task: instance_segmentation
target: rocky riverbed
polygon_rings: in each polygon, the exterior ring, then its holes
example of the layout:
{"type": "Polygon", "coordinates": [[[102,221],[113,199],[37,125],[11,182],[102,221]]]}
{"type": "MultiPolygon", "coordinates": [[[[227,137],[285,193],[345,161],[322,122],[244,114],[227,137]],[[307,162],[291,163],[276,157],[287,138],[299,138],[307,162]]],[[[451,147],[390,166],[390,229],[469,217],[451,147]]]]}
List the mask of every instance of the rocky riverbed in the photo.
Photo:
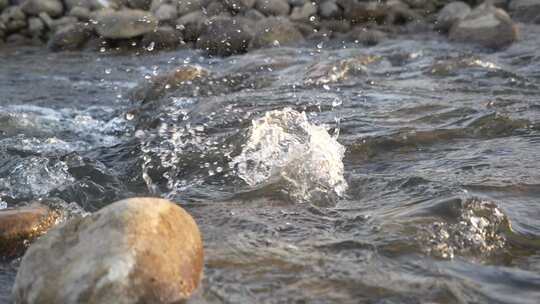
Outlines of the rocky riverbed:
{"type": "Polygon", "coordinates": [[[389,1],[385,2],[337,1],[0,1],[0,170],[0,303],[85,300],[97,302],[175,301],[190,296],[193,303],[278,303],[287,302],[356,303],[537,303],[540,289],[540,186],[540,66],[538,5],[534,0],[481,2],[389,1]],[[166,198],[182,208],[161,200],[123,200],[148,196],[166,198]]]}
{"type": "Polygon", "coordinates": [[[360,1],[355,0],[111,0],[1,0],[0,5],[0,41],[9,45],[47,44],[48,48],[53,51],[88,49],[99,51],[129,50],[142,53],[163,49],[192,48],[201,49],[211,55],[227,56],[261,48],[292,45],[300,45],[305,41],[318,42],[331,40],[369,45],[376,44],[385,39],[397,36],[401,33],[433,30],[448,34],[450,40],[477,44],[487,48],[498,49],[508,46],[518,38],[518,31],[507,11],[520,21],[534,23],[539,21],[540,2],[533,0],[522,0],[487,2],[462,2],[419,0],[360,1]]]}

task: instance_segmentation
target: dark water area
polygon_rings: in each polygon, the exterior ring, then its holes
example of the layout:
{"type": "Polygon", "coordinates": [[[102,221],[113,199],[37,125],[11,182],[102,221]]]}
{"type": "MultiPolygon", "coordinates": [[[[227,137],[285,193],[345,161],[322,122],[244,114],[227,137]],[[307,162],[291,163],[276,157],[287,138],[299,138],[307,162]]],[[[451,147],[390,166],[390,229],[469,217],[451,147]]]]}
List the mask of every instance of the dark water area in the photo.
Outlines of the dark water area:
{"type": "MultiPolygon", "coordinates": [[[[60,199],[92,212],[116,200],[134,196],[162,196],[179,203],[194,216],[203,233],[206,257],[203,290],[190,302],[201,303],[540,303],[540,26],[521,25],[522,39],[504,51],[492,53],[464,45],[448,43],[437,35],[404,36],[369,48],[327,43],[312,46],[263,50],[227,58],[208,58],[195,51],[185,50],[148,55],[81,52],[52,54],[38,48],[5,49],[0,60],[0,205],[7,207],[38,199],[60,199]],[[213,75],[141,102],[130,97],[138,85],[176,68],[197,65],[213,75]]],[[[17,268],[17,260],[0,264],[0,302],[7,303],[17,268]]]]}

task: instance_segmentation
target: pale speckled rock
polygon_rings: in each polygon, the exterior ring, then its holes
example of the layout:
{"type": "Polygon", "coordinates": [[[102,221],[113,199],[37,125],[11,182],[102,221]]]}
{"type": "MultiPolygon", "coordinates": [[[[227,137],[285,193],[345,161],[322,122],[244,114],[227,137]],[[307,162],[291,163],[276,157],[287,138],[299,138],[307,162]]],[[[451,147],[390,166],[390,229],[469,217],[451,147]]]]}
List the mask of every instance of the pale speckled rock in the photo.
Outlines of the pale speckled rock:
{"type": "Polygon", "coordinates": [[[95,18],[97,22],[95,27],[98,34],[105,38],[114,39],[125,39],[139,36],[157,29],[158,20],[150,13],[145,11],[139,10],[126,9],[121,11],[116,11],[104,10],[97,13],[95,18]]]}
{"type": "Polygon", "coordinates": [[[517,29],[510,17],[504,10],[488,5],[481,5],[473,10],[469,15],[455,23],[452,27],[449,33],[450,40],[458,42],[472,43],[487,48],[494,49],[498,49],[506,47],[512,44],[517,39],[518,33],[517,29]]]}
{"type": "Polygon", "coordinates": [[[31,15],[38,15],[43,12],[44,12],[53,17],[57,17],[63,14],[63,3],[59,0],[26,0],[21,6],[21,8],[26,14],[31,15]]]}
{"type": "Polygon", "coordinates": [[[268,16],[284,16],[289,14],[290,10],[290,6],[287,0],[257,0],[255,6],[256,9],[262,13],[268,16]]]}
{"type": "Polygon", "coordinates": [[[94,304],[109,303],[125,304],[144,303],[177,303],[189,297],[198,286],[202,275],[203,261],[203,248],[200,233],[196,223],[188,213],[178,206],[162,199],[152,198],[134,198],[113,203],[90,216],[72,220],[52,230],[29,248],[22,260],[13,289],[14,302],[27,304],[78,303],[94,304]]]}
{"type": "Polygon", "coordinates": [[[436,19],[435,28],[445,32],[449,30],[455,22],[464,18],[469,14],[471,10],[468,4],[459,1],[449,3],[442,8],[439,12],[436,19]]]}

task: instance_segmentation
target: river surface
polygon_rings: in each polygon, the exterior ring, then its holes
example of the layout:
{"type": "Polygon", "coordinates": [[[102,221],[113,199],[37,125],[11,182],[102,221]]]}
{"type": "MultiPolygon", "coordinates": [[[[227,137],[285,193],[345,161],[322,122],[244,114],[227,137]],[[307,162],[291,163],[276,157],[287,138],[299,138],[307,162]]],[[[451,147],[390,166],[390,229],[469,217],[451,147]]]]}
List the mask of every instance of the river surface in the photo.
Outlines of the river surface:
{"type": "MultiPolygon", "coordinates": [[[[429,33],[405,36],[369,48],[327,42],[298,48],[270,49],[227,58],[207,58],[192,49],[144,55],[101,52],[49,53],[39,48],[4,49],[0,61],[0,204],[3,208],[34,200],[76,203],[70,207],[92,212],[113,201],[132,196],[162,196],[179,203],[193,215],[203,232],[206,253],[205,274],[202,291],[190,302],[199,303],[540,303],[540,26],[521,26],[522,40],[502,52],[491,53],[460,44],[448,44],[444,38],[429,33]],[[189,83],[144,101],[132,97],[134,90],[158,75],[185,66],[207,69],[212,77],[189,83]]],[[[0,263],[0,302],[8,304],[18,260],[0,263]]]]}

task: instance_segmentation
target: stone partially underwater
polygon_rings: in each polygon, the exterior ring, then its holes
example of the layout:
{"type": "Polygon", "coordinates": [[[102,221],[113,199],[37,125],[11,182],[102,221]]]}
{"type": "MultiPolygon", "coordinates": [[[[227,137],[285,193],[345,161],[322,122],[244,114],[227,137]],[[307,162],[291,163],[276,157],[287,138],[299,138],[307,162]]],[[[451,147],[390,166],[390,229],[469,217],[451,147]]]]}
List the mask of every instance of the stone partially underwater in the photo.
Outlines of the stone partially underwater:
{"type": "Polygon", "coordinates": [[[203,270],[203,247],[200,233],[196,223],[190,215],[180,207],[168,201],[154,198],[135,198],[116,202],[87,217],[74,219],[50,231],[30,247],[21,262],[13,289],[14,303],[177,303],[190,297],[197,288],[201,279],[203,270]]]}

